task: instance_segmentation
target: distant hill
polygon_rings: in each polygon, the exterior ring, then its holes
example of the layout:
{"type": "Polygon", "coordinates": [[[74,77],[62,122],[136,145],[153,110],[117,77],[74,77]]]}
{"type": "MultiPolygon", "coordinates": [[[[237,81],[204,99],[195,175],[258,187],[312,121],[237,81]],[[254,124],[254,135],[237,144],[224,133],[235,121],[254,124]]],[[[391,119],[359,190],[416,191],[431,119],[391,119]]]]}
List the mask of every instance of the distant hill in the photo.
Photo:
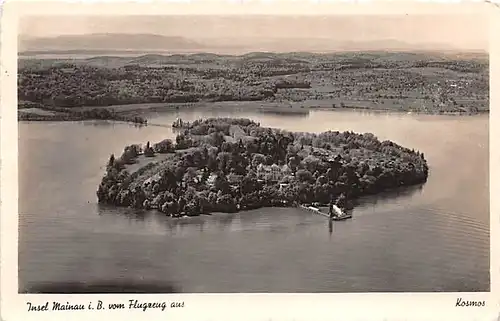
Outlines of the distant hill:
{"type": "Polygon", "coordinates": [[[306,64],[326,62],[347,63],[358,62],[365,63],[370,61],[376,64],[392,63],[403,67],[416,62],[449,62],[455,60],[474,61],[487,70],[489,63],[489,57],[488,53],[429,51],[422,50],[413,52],[403,51],[342,51],[326,53],[296,52],[281,53],[275,52],[250,52],[240,55],[230,55],[207,53],[181,54],[150,54],[142,55],[137,53],[128,55],[70,55],[58,57],[48,57],[34,58],[21,55],[18,64],[19,69],[30,68],[47,68],[51,66],[64,64],[89,65],[99,67],[118,68],[130,65],[150,66],[185,65],[201,65],[214,67],[221,66],[231,67],[249,63],[254,64],[273,62],[281,65],[294,64],[306,64]]]}
{"type": "Polygon", "coordinates": [[[393,39],[386,39],[357,41],[343,40],[324,38],[301,38],[292,37],[288,38],[234,38],[210,39],[210,44],[223,47],[230,43],[234,48],[245,48],[247,52],[256,51],[290,52],[295,51],[324,52],[347,51],[438,51],[461,51],[458,49],[446,44],[434,43],[416,43],[401,41],[393,39]]]}
{"type": "Polygon", "coordinates": [[[414,52],[420,51],[444,53],[457,52],[472,54],[473,50],[462,50],[445,44],[433,43],[414,43],[389,39],[383,39],[371,41],[360,41],[338,40],[326,38],[299,38],[295,37],[283,38],[247,38],[243,37],[237,38],[206,38],[193,40],[178,36],[167,36],[151,34],[122,34],[111,33],[107,34],[67,35],[49,38],[19,38],[19,52],[21,56],[32,56],[52,54],[58,55],[115,56],[119,55],[136,56],[147,54],[172,54],[205,53],[210,52],[220,54],[240,55],[253,52],[273,52],[278,53],[301,52],[348,52],[359,51],[414,52]]]}
{"type": "Polygon", "coordinates": [[[187,50],[204,49],[204,45],[188,39],[181,37],[166,36],[150,34],[90,34],[86,35],[65,35],[47,38],[31,38],[31,39],[20,37],[19,44],[19,52],[32,51],[75,51],[118,50],[139,50],[143,51],[154,50],[187,50]]]}

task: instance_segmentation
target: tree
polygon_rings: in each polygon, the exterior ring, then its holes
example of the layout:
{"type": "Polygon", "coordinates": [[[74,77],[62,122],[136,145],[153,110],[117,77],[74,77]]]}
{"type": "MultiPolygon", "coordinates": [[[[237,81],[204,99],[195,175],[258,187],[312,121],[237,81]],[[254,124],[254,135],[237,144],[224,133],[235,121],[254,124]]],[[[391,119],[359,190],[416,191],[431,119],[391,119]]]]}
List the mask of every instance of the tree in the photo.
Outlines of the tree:
{"type": "Polygon", "coordinates": [[[240,188],[243,195],[244,194],[252,193],[259,190],[261,186],[260,185],[258,181],[256,173],[252,170],[247,173],[247,175],[241,180],[240,184],[240,188]]]}
{"type": "Polygon", "coordinates": [[[211,142],[212,145],[216,147],[220,147],[223,143],[225,140],[224,135],[223,133],[219,131],[215,131],[210,134],[211,142]]]}
{"type": "Polygon", "coordinates": [[[225,194],[223,194],[223,195],[217,198],[217,209],[223,212],[225,212],[232,213],[237,211],[237,208],[236,203],[234,199],[231,195],[225,194]]]}
{"type": "Polygon", "coordinates": [[[168,139],[166,139],[154,145],[154,150],[155,152],[163,154],[164,153],[170,153],[174,151],[174,148],[172,140],[168,139]]]}
{"type": "Polygon", "coordinates": [[[258,145],[253,141],[249,141],[245,142],[245,148],[249,154],[253,154],[258,152],[258,145]]]}
{"type": "Polygon", "coordinates": [[[225,174],[229,173],[231,168],[230,163],[231,157],[232,157],[231,153],[227,152],[220,152],[217,156],[218,170],[225,174]]]}
{"type": "Polygon", "coordinates": [[[210,171],[206,167],[202,170],[201,183],[204,184],[205,184],[210,176],[210,171]]]}
{"type": "Polygon", "coordinates": [[[224,194],[228,194],[230,190],[230,186],[225,175],[221,172],[219,172],[216,177],[214,185],[215,189],[222,192],[224,194]]]}
{"type": "Polygon", "coordinates": [[[114,154],[111,154],[111,155],[108,162],[107,167],[108,171],[109,169],[114,167],[115,159],[115,158],[114,154]]]}
{"type": "Polygon", "coordinates": [[[150,142],[148,141],[145,148],[144,149],[144,156],[147,157],[152,157],[154,156],[154,152],[153,148],[150,147],[150,142]]]}
{"type": "Polygon", "coordinates": [[[221,146],[221,151],[224,152],[230,152],[228,153],[232,152],[232,144],[228,142],[223,142],[221,146]]]}
{"type": "Polygon", "coordinates": [[[265,155],[258,153],[254,154],[253,153],[252,160],[252,167],[256,168],[257,166],[261,164],[265,164],[266,160],[266,159],[265,155]]]}
{"type": "Polygon", "coordinates": [[[296,177],[298,181],[303,182],[309,182],[313,180],[313,177],[310,171],[303,169],[301,169],[296,172],[296,177]]]}
{"type": "Polygon", "coordinates": [[[140,153],[141,149],[139,145],[131,145],[126,147],[125,147],[124,151],[121,157],[121,159],[125,162],[123,163],[130,164],[135,163],[135,160],[140,153]]]}
{"type": "Polygon", "coordinates": [[[183,181],[187,184],[187,186],[193,185],[195,184],[195,180],[197,177],[197,175],[196,168],[192,167],[189,167],[186,171],[183,177],[183,181]]]}
{"type": "Polygon", "coordinates": [[[182,133],[176,136],[176,149],[183,150],[181,149],[186,149],[192,146],[192,141],[183,134],[182,133]]]}
{"type": "Polygon", "coordinates": [[[185,168],[181,166],[177,166],[175,169],[175,180],[178,182],[182,181],[186,170],[185,168]]]}

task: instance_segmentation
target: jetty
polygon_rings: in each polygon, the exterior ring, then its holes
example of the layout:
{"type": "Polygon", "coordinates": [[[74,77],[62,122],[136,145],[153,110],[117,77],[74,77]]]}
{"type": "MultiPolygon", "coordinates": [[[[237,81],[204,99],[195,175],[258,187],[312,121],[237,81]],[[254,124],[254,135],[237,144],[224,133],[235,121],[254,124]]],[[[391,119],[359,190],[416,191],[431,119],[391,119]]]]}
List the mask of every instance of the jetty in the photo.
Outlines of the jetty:
{"type": "Polygon", "coordinates": [[[320,210],[318,207],[310,205],[304,204],[298,206],[303,209],[311,212],[315,214],[321,215],[328,218],[332,220],[344,220],[352,218],[352,214],[348,213],[345,212],[336,205],[332,205],[332,213],[328,213],[320,210]]]}

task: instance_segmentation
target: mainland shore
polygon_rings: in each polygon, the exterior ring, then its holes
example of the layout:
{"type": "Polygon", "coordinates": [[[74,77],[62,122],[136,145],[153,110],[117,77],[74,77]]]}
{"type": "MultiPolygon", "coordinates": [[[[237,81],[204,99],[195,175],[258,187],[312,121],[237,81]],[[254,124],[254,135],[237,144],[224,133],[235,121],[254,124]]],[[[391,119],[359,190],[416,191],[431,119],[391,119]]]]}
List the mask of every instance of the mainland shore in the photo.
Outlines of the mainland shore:
{"type": "Polygon", "coordinates": [[[466,110],[450,111],[430,111],[415,110],[411,108],[403,108],[395,110],[390,108],[380,108],[357,106],[346,106],[338,107],[328,106],[329,101],[323,102],[318,102],[314,105],[308,106],[294,106],[288,103],[260,102],[252,101],[246,102],[238,101],[230,102],[204,102],[173,104],[163,103],[130,104],[126,105],[98,106],[86,106],[75,108],[66,108],[62,107],[54,108],[41,105],[27,104],[20,103],[18,111],[18,120],[23,121],[70,121],[93,120],[110,120],[128,122],[143,125],[147,125],[147,121],[144,115],[151,112],[164,112],[190,109],[207,110],[220,110],[237,111],[256,112],[287,115],[306,115],[315,110],[340,112],[344,111],[348,112],[350,111],[376,113],[419,114],[433,115],[466,116],[485,114],[489,114],[489,110],[465,111],[466,110]]]}
{"type": "Polygon", "coordinates": [[[256,52],[238,56],[209,54],[175,55],[147,55],[136,57],[96,57],[85,59],[19,59],[18,97],[19,120],[51,120],[112,119],[132,121],[146,111],[157,111],[190,108],[239,108],[246,110],[294,114],[305,114],[312,109],[418,113],[444,115],[473,115],[489,112],[489,61],[481,57],[446,56],[433,53],[363,52],[350,52],[325,54],[307,53],[268,53],[256,52]]]}

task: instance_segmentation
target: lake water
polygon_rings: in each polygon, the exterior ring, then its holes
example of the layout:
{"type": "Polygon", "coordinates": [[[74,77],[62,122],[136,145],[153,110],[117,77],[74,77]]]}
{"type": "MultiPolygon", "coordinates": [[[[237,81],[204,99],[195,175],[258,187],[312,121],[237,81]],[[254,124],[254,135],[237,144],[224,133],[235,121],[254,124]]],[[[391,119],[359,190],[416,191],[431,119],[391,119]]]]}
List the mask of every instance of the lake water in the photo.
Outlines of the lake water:
{"type": "Polygon", "coordinates": [[[96,191],[110,153],[120,154],[125,145],[158,141],[175,137],[170,128],[151,126],[139,128],[126,124],[99,122],[72,123],[68,122],[19,122],[19,216],[20,224],[19,247],[19,291],[34,291],[49,285],[59,291],[72,282],[86,282],[98,285],[121,284],[136,289],[153,285],[160,291],[199,292],[306,292],[489,291],[489,145],[487,116],[470,117],[370,114],[347,112],[314,111],[308,116],[278,116],[236,111],[190,111],[149,115],[150,123],[170,125],[178,116],[184,119],[217,116],[250,117],[264,125],[296,131],[352,130],[356,132],[372,132],[378,136],[424,152],[430,166],[429,181],[422,187],[365,199],[354,211],[354,219],[329,225],[326,219],[297,209],[263,209],[235,214],[221,214],[176,220],[154,213],[139,214],[127,209],[101,208],[96,203],[96,191]]]}

